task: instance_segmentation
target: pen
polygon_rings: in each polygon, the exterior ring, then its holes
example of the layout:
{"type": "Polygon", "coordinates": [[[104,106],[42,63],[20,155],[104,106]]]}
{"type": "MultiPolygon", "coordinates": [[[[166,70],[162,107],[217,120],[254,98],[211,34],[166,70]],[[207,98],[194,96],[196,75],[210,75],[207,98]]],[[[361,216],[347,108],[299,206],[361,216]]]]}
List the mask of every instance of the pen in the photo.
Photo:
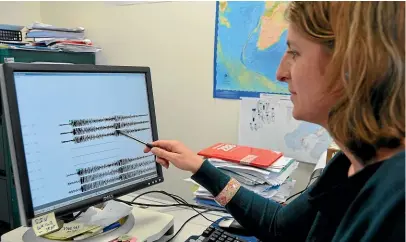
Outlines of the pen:
{"type": "Polygon", "coordinates": [[[104,233],[111,230],[115,229],[121,226],[122,225],[118,222],[116,222],[112,224],[107,226],[104,228],[103,229],[103,233],[104,233]]]}
{"type": "Polygon", "coordinates": [[[135,138],[134,137],[127,134],[120,130],[117,130],[118,133],[123,135],[127,137],[128,138],[132,139],[138,142],[143,144],[149,148],[153,148],[154,146],[152,144],[144,142],[135,138]]]}

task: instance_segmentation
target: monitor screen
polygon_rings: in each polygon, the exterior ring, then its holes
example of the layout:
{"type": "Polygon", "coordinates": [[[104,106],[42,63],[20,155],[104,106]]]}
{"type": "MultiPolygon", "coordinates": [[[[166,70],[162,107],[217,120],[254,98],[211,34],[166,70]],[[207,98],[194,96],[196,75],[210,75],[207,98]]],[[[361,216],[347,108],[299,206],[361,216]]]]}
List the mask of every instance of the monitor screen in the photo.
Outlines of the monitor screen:
{"type": "Polygon", "coordinates": [[[24,157],[33,213],[36,216],[52,211],[57,211],[75,204],[88,201],[96,197],[100,197],[161,176],[153,155],[143,153],[145,146],[119,134],[118,129],[146,142],[150,142],[154,140],[150,103],[145,73],[127,73],[50,71],[13,71],[16,102],[18,111],[24,157]]]}

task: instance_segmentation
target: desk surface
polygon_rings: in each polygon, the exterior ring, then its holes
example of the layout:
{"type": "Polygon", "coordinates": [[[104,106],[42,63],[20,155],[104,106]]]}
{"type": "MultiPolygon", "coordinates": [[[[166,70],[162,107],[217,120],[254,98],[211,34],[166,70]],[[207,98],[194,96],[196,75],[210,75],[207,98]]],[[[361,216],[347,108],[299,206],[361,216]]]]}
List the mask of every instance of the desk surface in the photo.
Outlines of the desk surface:
{"type": "MultiPolygon", "coordinates": [[[[199,235],[212,223],[201,216],[199,216],[188,222],[183,229],[172,241],[179,242],[183,242],[192,235],[199,235]]],[[[164,213],[174,215],[175,234],[177,232],[184,222],[192,216],[197,214],[195,211],[189,208],[179,207],[157,208],[155,207],[150,207],[150,209],[164,213]]],[[[153,198],[145,196],[146,197],[141,197],[138,201],[141,203],[154,203],[170,204],[175,203],[169,200],[165,200],[153,198]]],[[[228,214],[225,213],[216,212],[210,212],[203,214],[208,218],[214,221],[228,214]]],[[[165,241],[172,236],[169,236],[158,241],[161,242],[165,241]]],[[[131,193],[128,197],[135,197],[131,193]]]]}
{"type": "MultiPolygon", "coordinates": [[[[191,217],[197,213],[190,208],[178,207],[149,207],[146,209],[149,209],[174,216],[174,229],[176,233],[185,221],[186,221],[191,217]]],[[[183,242],[192,235],[199,235],[212,223],[207,220],[201,216],[199,216],[188,222],[183,229],[172,241],[177,242],[183,242]]],[[[22,242],[22,235],[26,232],[28,228],[20,227],[2,236],[1,239],[2,242],[22,242]]],[[[140,203],[153,204],[170,204],[175,203],[167,199],[160,199],[144,196],[136,200],[140,203]]],[[[215,212],[211,212],[203,214],[208,218],[214,221],[226,215],[225,213],[215,212]]],[[[137,194],[133,193],[119,198],[128,201],[132,200],[137,194]]],[[[172,236],[166,236],[157,241],[162,242],[169,240],[168,239],[172,236]]]]}

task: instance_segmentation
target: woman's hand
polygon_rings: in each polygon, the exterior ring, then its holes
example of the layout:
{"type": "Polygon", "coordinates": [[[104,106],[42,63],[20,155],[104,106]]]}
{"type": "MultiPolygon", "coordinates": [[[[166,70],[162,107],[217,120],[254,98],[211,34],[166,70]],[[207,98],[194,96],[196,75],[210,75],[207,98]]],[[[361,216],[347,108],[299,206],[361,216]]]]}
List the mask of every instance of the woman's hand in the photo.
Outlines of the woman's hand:
{"type": "Polygon", "coordinates": [[[180,142],[178,141],[174,141],[161,140],[151,143],[154,147],[151,149],[147,147],[144,150],[145,153],[150,152],[157,156],[157,162],[166,168],[168,168],[170,163],[171,163],[178,168],[182,170],[189,171],[193,173],[197,172],[203,163],[203,158],[199,156],[192,151],[180,142]]]}

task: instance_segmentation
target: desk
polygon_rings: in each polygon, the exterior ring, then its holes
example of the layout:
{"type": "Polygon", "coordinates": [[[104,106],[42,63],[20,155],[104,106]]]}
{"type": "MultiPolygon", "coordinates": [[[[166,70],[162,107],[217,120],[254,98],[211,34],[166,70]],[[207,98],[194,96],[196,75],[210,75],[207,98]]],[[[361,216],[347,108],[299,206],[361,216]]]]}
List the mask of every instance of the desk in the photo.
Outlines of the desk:
{"type": "MultiPolygon", "coordinates": [[[[200,215],[189,222],[187,224],[179,234],[171,241],[178,242],[183,242],[192,235],[199,235],[212,223],[207,220],[200,215]]],[[[183,223],[196,213],[195,211],[189,208],[181,207],[155,208],[151,207],[150,209],[164,213],[174,216],[175,234],[183,223]]],[[[142,203],[153,203],[172,204],[175,202],[172,200],[164,200],[148,197],[146,196],[136,200],[142,203]]],[[[204,214],[206,217],[214,221],[229,214],[219,212],[209,212],[204,214]]],[[[163,242],[169,239],[172,236],[162,237],[158,242],[163,242]]]]}
{"type": "MultiPolygon", "coordinates": [[[[199,216],[187,223],[187,224],[179,234],[171,241],[178,242],[183,242],[192,235],[200,235],[211,223],[201,216],[199,216]]],[[[149,209],[163,213],[172,215],[174,218],[174,229],[176,233],[183,223],[196,213],[195,211],[189,208],[181,207],[169,207],[165,208],[149,207],[149,209]]],[[[20,227],[16,229],[5,234],[1,238],[1,242],[22,242],[22,237],[24,233],[29,229],[25,227],[20,227]]],[[[171,204],[175,202],[168,199],[169,200],[158,199],[146,196],[144,196],[136,200],[140,203],[153,204],[171,204]]],[[[210,212],[203,214],[208,218],[214,221],[228,214],[217,212],[210,212]]],[[[126,201],[131,201],[137,194],[133,193],[119,198],[126,201]]],[[[168,240],[172,235],[161,238],[158,242],[164,242],[168,240]]]]}

